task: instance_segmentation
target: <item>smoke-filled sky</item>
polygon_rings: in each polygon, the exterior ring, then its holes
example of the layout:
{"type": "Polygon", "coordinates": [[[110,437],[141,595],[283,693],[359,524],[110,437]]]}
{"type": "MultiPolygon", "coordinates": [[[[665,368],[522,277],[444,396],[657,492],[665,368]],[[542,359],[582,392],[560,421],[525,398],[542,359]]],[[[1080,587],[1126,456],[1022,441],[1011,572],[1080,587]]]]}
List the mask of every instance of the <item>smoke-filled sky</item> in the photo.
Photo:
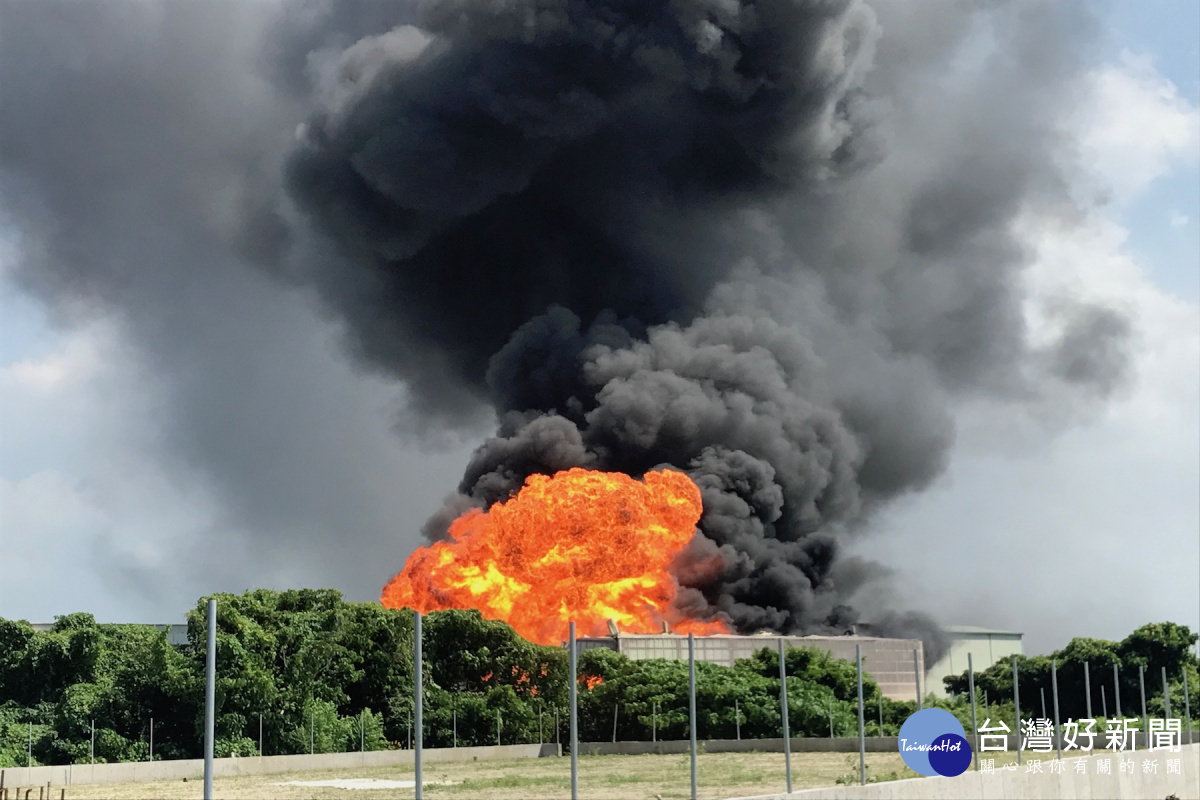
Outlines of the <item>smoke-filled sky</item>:
{"type": "Polygon", "coordinates": [[[583,464],[638,472],[664,463],[689,471],[705,491],[704,552],[720,552],[725,572],[687,600],[694,609],[723,612],[746,627],[820,625],[851,604],[868,618],[917,609],[945,622],[1025,630],[1032,653],[1081,635],[1117,637],[1147,620],[1200,624],[1200,324],[1197,241],[1200,86],[1190,4],[1157,6],[1152,25],[1122,4],[704,3],[459,3],[7,3],[0,11],[0,437],[0,615],[38,619],[82,609],[108,620],[174,620],[203,592],[262,586],[335,586],[368,600],[450,511],[499,498],[530,471],[583,464]]]}

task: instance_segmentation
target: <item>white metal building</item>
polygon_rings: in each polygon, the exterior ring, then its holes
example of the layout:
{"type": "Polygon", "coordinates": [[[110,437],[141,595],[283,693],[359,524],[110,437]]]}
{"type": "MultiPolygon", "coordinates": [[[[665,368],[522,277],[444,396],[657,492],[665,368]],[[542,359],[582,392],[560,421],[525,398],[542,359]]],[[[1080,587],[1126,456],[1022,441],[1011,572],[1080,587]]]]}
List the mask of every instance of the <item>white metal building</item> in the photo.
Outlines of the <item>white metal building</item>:
{"type": "Polygon", "coordinates": [[[1023,655],[1022,632],[996,630],[973,626],[945,626],[943,630],[950,642],[944,655],[925,672],[925,692],[943,697],[948,696],[942,678],[951,675],[961,675],[968,667],[968,654],[970,654],[975,672],[980,672],[1000,661],[1009,659],[1013,655],[1023,655]]]}

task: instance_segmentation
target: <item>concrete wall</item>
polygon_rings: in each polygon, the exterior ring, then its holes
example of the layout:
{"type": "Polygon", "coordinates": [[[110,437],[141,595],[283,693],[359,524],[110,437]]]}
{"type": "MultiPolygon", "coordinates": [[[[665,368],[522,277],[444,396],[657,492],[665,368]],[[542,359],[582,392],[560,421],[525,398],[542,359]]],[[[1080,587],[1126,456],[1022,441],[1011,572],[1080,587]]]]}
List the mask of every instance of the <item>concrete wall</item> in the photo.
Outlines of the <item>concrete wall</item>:
{"type": "MultiPolygon", "coordinates": [[[[2,769],[4,787],[56,785],[144,782],[169,780],[202,779],[204,764],[202,759],[13,768],[2,769]]],[[[414,764],[414,750],[386,750],[363,752],[214,759],[214,777],[298,772],[365,767],[410,766],[414,764]]],[[[560,747],[554,744],[518,745],[424,749],[423,763],[480,761],[561,756],[560,747]]]]}
{"type": "Polygon", "coordinates": [[[1091,800],[1161,800],[1173,795],[1181,800],[1200,797],[1200,745],[1186,745],[1176,755],[1155,751],[1159,767],[1153,775],[1141,770],[1141,758],[1151,754],[1142,752],[1135,760],[1137,767],[1132,774],[1121,774],[1113,757],[1112,774],[1097,775],[1093,760],[1104,755],[1085,759],[1087,769],[1084,775],[1074,772],[1075,759],[1065,759],[1066,768],[1063,774],[1051,774],[1046,767],[1042,773],[1028,773],[1022,768],[1012,771],[1002,769],[993,774],[970,771],[954,778],[936,777],[795,791],[790,794],[768,795],[738,800],[942,800],[1003,800],[1007,798],[1091,800]],[[1167,775],[1164,761],[1167,757],[1180,759],[1182,775],[1167,775]]]}
{"type": "MultiPolygon", "coordinates": [[[[580,743],[580,755],[632,755],[655,754],[684,754],[690,751],[690,743],[687,739],[655,742],[644,742],[638,741],[624,742],[580,743]]],[[[783,753],[783,741],[781,737],[772,739],[706,740],[697,743],[703,753],[743,752],[762,752],[783,753]]],[[[859,742],[857,738],[794,738],[791,743],[791,752],[858,752],[859,742]]],[[[898,740],[894,737],[865,739],[866,752],[898,752],[898,740]]]]}
{"type": "MultiPolygon", "coordinates": [[[[606,755],[683,754],[689,752],[690,743],[687,739],[654,742],[637,741],[619,742],[580,742],[581,755],[606,755]]],[[[701,740],[698,744],[703,753],[735,752],[783,752],[783,738],[730,740],[701,740]]],[[[858,753],[859,741],[856,737],[815,738],[792,738],[791,752],[837,752],[858,753]]],[[[885,752],[898,753],[898,737],[866,737],[865,742],[866,752],[885,752]]],[[[1025,757],[1044,759],[1055,755],[1025,750],[1025,757]]],[[[1146,737],[1140,734],[1137,738],[1137,753],[1145,751],[1147,746],[1146,737]]],[[[1015,752],[1018,745],[1018,738],[1010,736],[1008,740],[1009,752],[1015,752]]],[[[1200,742],[1200,731],[1193,731],[1191,743],[1200,742]]],[[[1187,731],[1180,734],[1181,743],[1189,743],[1187,731]]],[[[1096,738],[1096,747],[1103,750],[1103,738],[1096,738]]],[[[1064,751],[1064,756],[1070,759],[1072,751],[1064,751]]]]}

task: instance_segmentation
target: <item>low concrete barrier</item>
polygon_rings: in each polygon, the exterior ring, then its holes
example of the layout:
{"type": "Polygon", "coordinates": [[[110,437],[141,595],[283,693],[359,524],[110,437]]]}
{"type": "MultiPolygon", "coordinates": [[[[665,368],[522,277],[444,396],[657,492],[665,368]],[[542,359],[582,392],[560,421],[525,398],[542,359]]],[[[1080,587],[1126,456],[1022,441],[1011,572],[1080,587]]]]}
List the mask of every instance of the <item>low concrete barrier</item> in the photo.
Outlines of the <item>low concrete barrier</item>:
{"type": "MultiPolygon", "coordinates": [[[[635,741],[611,742],[580,742],[580,755],[614,755],[681,754],[689,752],[690,743],[686,739],[654,742],[635,741]]],[[[701,740],[698,744],[704,753],[742,752],[783,752],[783,738],[766,739],[716,740],[701,740]]],[[[858,737],[814,738],[792,738],[791,752],[842,752],[857,753],[859,749],[858,737]]],[[[898,737],[869,737],[865,739],[865,752],[898,752],[898,737]]],[[[1181,745],[1200,741],[1200,731],[1194,731],[1190,740],[1187,731],[1179,735],[1181,745]]],[[[1149,747],[1146,735],[1139,733],[1136,737],[1136,747],[1139,752],[1149,747]]],[[[1007,739],[1007,750],[1014,752],[1018,748],[1019,739],[1010,735],[1007,739]]],[[[1104,748],[1105,738],[1100,733],[1094,741],[1094,747],[1099,750],[1104,748]]],[[[1046,757],[1028,749],[1031,758],[1046,757]]],[[[1065,750],[1063,754],[1069,757],[1071,753],[1065,750]]],[[[994,743],[997,737],[989,740],[994,743]]]]}
{"type": "MultiPolygon", "coordinates": [[[[116,783],[203,779],[203,759],[180,760],[8,768],[0,770],[4,787],[116,783]]],[[[214,759],[214,777],[297,772],[362,767],[411,766],[414,762],[414,750],[386,750],[346,753],[289,755],[214,759]]],[[[529,744],[496,746],[445,748],[428,748],[423,751],[423,763],[503,760],[560,756],[560,746],[553,744],[529,744]]]]}
{"type": "MultiPolygon", "coordinates": [[[[671,741],[647,742],[638,741],[616,742],[580,743],[580,755],[612,755],[683,754],[689,752],[690,744],[689,740],[669,740],[671,741]]],[[[783,737],[769,739],[715,740],[702,740],[697,744],[703,753],[743,752],[783,752],[783,737]]],[[[859,738],[844,738],[793,738],[791,742],[791,752],[859,752],[859,738]]],[[[898,752],[898,739],[894,737],[873,737],[865,740],[866,752],[898,752]]]]}
{"type": "Polygon", "coordinates": [[[1041,772],[1028,772],[1024,766],[1014,770],[1000,769],[993,774],[970,771],[954,778],[936,777],[801,790],[788,794],[765,795],[736,800],[943,800],[1004,800],[1008,798],[1021,798],[1025,800],[1049,800],[1067,798],[1074,800],[1162,800],[1173,796],[1181,800],[1200,797],[1200,745],[1184,745],[1177,754],[1160,751],[1137,751],[1133,753],[1136,769],[1122,772],[1117,765],[1121,759],[1110,752],[1085,758],[1065,758],[1063,772],[1053,773],[1043,760],[1041,772]],[[1110,758],[1111,772],[1099,775],[1095,760],[1110,758]],[[1180,774],[1168,774],[1165,760],[1180,759],[1180,774]],[[1152,755],[1157,762],[1154,772],[1143,771],[1142,761],[1152,755]],[[1086,762],[1083,773],[1075,771],[1075,764],[1080,761],[1086,762]]]}

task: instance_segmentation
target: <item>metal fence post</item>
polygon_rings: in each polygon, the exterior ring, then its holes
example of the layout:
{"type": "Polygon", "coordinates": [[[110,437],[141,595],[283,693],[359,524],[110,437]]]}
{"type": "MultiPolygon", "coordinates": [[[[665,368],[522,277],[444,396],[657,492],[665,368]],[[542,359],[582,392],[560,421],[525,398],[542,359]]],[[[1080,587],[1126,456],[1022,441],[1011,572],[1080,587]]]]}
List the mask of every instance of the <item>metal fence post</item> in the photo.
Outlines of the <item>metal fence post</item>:
{"type": "Polygon", "coordinates": [[[544,712],[542,707],[539,707],[538,721],[539,725],[539,745],[544,744],[543,725],[543,714],[544,712]]]}
{"type": "Polygon", "coordinates": [[[571,776],[571,800],[578,800],[578,730],[577,707],[577,651],[575,622],[569,622],[569,680],[570,724],[571,776]]]}
{"type": "Polygon", "coordinates": [[[786,666],[784,641],[782,637],[778,640],[778,645],[780,672],[780,686],[782,729],[784,742],[786,789],[789,795],[792,791],[792,780],[790,734],[788,712],[788,700],[786,678],[786,666]]]}
{"type": "Polygon", "coordinates": [[[1092,699],[1090,687],[1090,670],[1089,663],[1085,661],[1084,664],[1084,675],[1087,719],[1092,719],[1092,699]]]}
{"type": "Polygon", "coordinates": [[[972,654],[968,653],[969,696],[971,707],[972,742],[974,766],[976,771],[980,769],[978,754],[979,747],[977,723],[976,710],[976,702],[972,654]]]}
{"type": "Polygon", "coordinates": [[[1014,730],[1017,746],[1017,755],[1018,765],[1022,764],[1022,758],[1020,738],[1021,724],[1019,694],[1019,671],[1016,656],[1011,658],[1013,676],[1014,708],[1015,726],[1014,730]]]}
{"type": "Polygon", "coordinates": [[[921,689],[921,677],[918,656],[918,652],[915,648],[913,651],[913,661],[915,681],[916,697],[917,710],[923,709],[923,701],[921,689]]]}
{"type": "Polygon", "coordinates": [[[1119,680],[1119,665],[1114,661],[1113,668],[1114,692],[1115,706],[1114,710],[1117,718],[1122,718],[1123,714],[1121,702],[1119,680]]]}
{"type": "Polygon", "coordinates": [[[422,616],[420,612],[415,612],[414,621],[414,722],[415,739],[414,762],[415,800],[422,800],[423,793],[423,653],[422,616]]]}
{"type": "Polygon", "coordinates": [[[32,722],[28,722],[28,740],[27,763],[27,767],[32,767],[32,722]]]}
{"type": "Polygon", "coordinates": [[[860,785],[865,785],[865,733],[862,664],[861,644],[856,644],[857,691],[858,707],[858,722],[860,769],[860,785]]]}
{"type": "Polygon", "coordinates": [[[735,697],[735,720],[736,740],[740,741],[740,710],[738,698],[735,697]]]}
{"type": "Polygon", "coordinates": [[[1044,687],[1039,687],[1039,691],[1041,703],[1041,707],[1043,714],[1043,719],[1048,717],[1047,708],[1046,704],[1045,699],[1044,687]]]}
{"type": "Polygon", "coordinates": [[[1190,709],[1189,680],[1186,668],[1183,673],[1183,687],[1185,706],[1185,714],[1187,721],[1187,731],[1189,744],[1192,743],[1192,722],[1190,709]]]}
{"type": "Polygon", "coordinates": [[[310,754],[315,754],[315,711],[310,711],[310,754]]]}
{"type": "Polygon", "coordinates": [[[154,721],[153,717],[150,717],[149,722],[149,755],[148,760],[152,762],[153,758],[154,732],[154,721]]]}
{"type": "Polygon", "coordinates": [[[656,734],[657,730],[657,702],[652,702],[652,742],[657,742],[657,738],[656,734]]]}
{"type": "Polygon", "coordinates": [[[1162,677],[1164,704],[1164,719],[1170,719],[1170,702],[1169,687],[1167,679],[1167,675],[1165,666],[1161,667],[1162,677]]]}
{"type": "Polygon", "coordinates": [[[95,732],[94,718],[91,722],[91,733],[89,753],[89,760],[90,764],[94,765],[94,754],[95,732]]]}
{"type": "Polygon", "coordinates": [[[496,716],[496,726],[497,746],[500,746],[501,742],[501,713],[499,709],[497,709],[496,716]]]}
{"type": "Polygon", "coordinates": [[[263,737],[263,716],[261,713],[259,716],[259,755],[261,758],[264,754],[263,737]]]}
{"type": "Polygon", "coordinates": [[[1148,737],[1148,717],[1145,690],[1144,675],[1144,665],[1139,665],[1139,683],[1141,699],[1142,713],[1142,718],[1143,724],[1142,731],[1145,738],[1145,745],[1148,747],[1149,742],[1148,737]]]}
{"type": "Polygon", "coordinates": [[[614,703],[614,716],[612,740],[615,744],[617,740],[619,706],[619,703],[614,703]]]}
{"type": "Polygon", "coordinates": [[[698,790],[697,759],[697,733],[695,650],[695,637],[693,632],[688,634],[689,680],[690,775],[691,779],[691,800],[697,800],[698,790]]]}
{"type": "Polygon", "coordinates": [[[205,703],[205,722],[203,800],[213,800],[213,769],[215,710],[215,668],[216,646],[216,599],[209,598],[207,606],[206,688],[205,703]]]}
{"type": "Polygon", "coordinates": [[[1100,689],[1101,693],[1102,709],[1102,714],[1104,719],[1107,720],[1108,716],[1106,697],[1105,687],[1101,684],[1100,689]]]}
{"type": "Polygon", "coordinates": [[[1052,680],[1052,698],[1054,718],[1053,718],[1058,761],[1062,759],[1062,753],[1059,709],[1057,679],[1056,659],[1053,659],[1051,676],[1052,680]]]}
{"type": "Polygon", "coordinates": [[[828,703],[828,709],[830,729],[830,739],[834,738],[834,721],[832,705],[832,696],[828,703]]]}

